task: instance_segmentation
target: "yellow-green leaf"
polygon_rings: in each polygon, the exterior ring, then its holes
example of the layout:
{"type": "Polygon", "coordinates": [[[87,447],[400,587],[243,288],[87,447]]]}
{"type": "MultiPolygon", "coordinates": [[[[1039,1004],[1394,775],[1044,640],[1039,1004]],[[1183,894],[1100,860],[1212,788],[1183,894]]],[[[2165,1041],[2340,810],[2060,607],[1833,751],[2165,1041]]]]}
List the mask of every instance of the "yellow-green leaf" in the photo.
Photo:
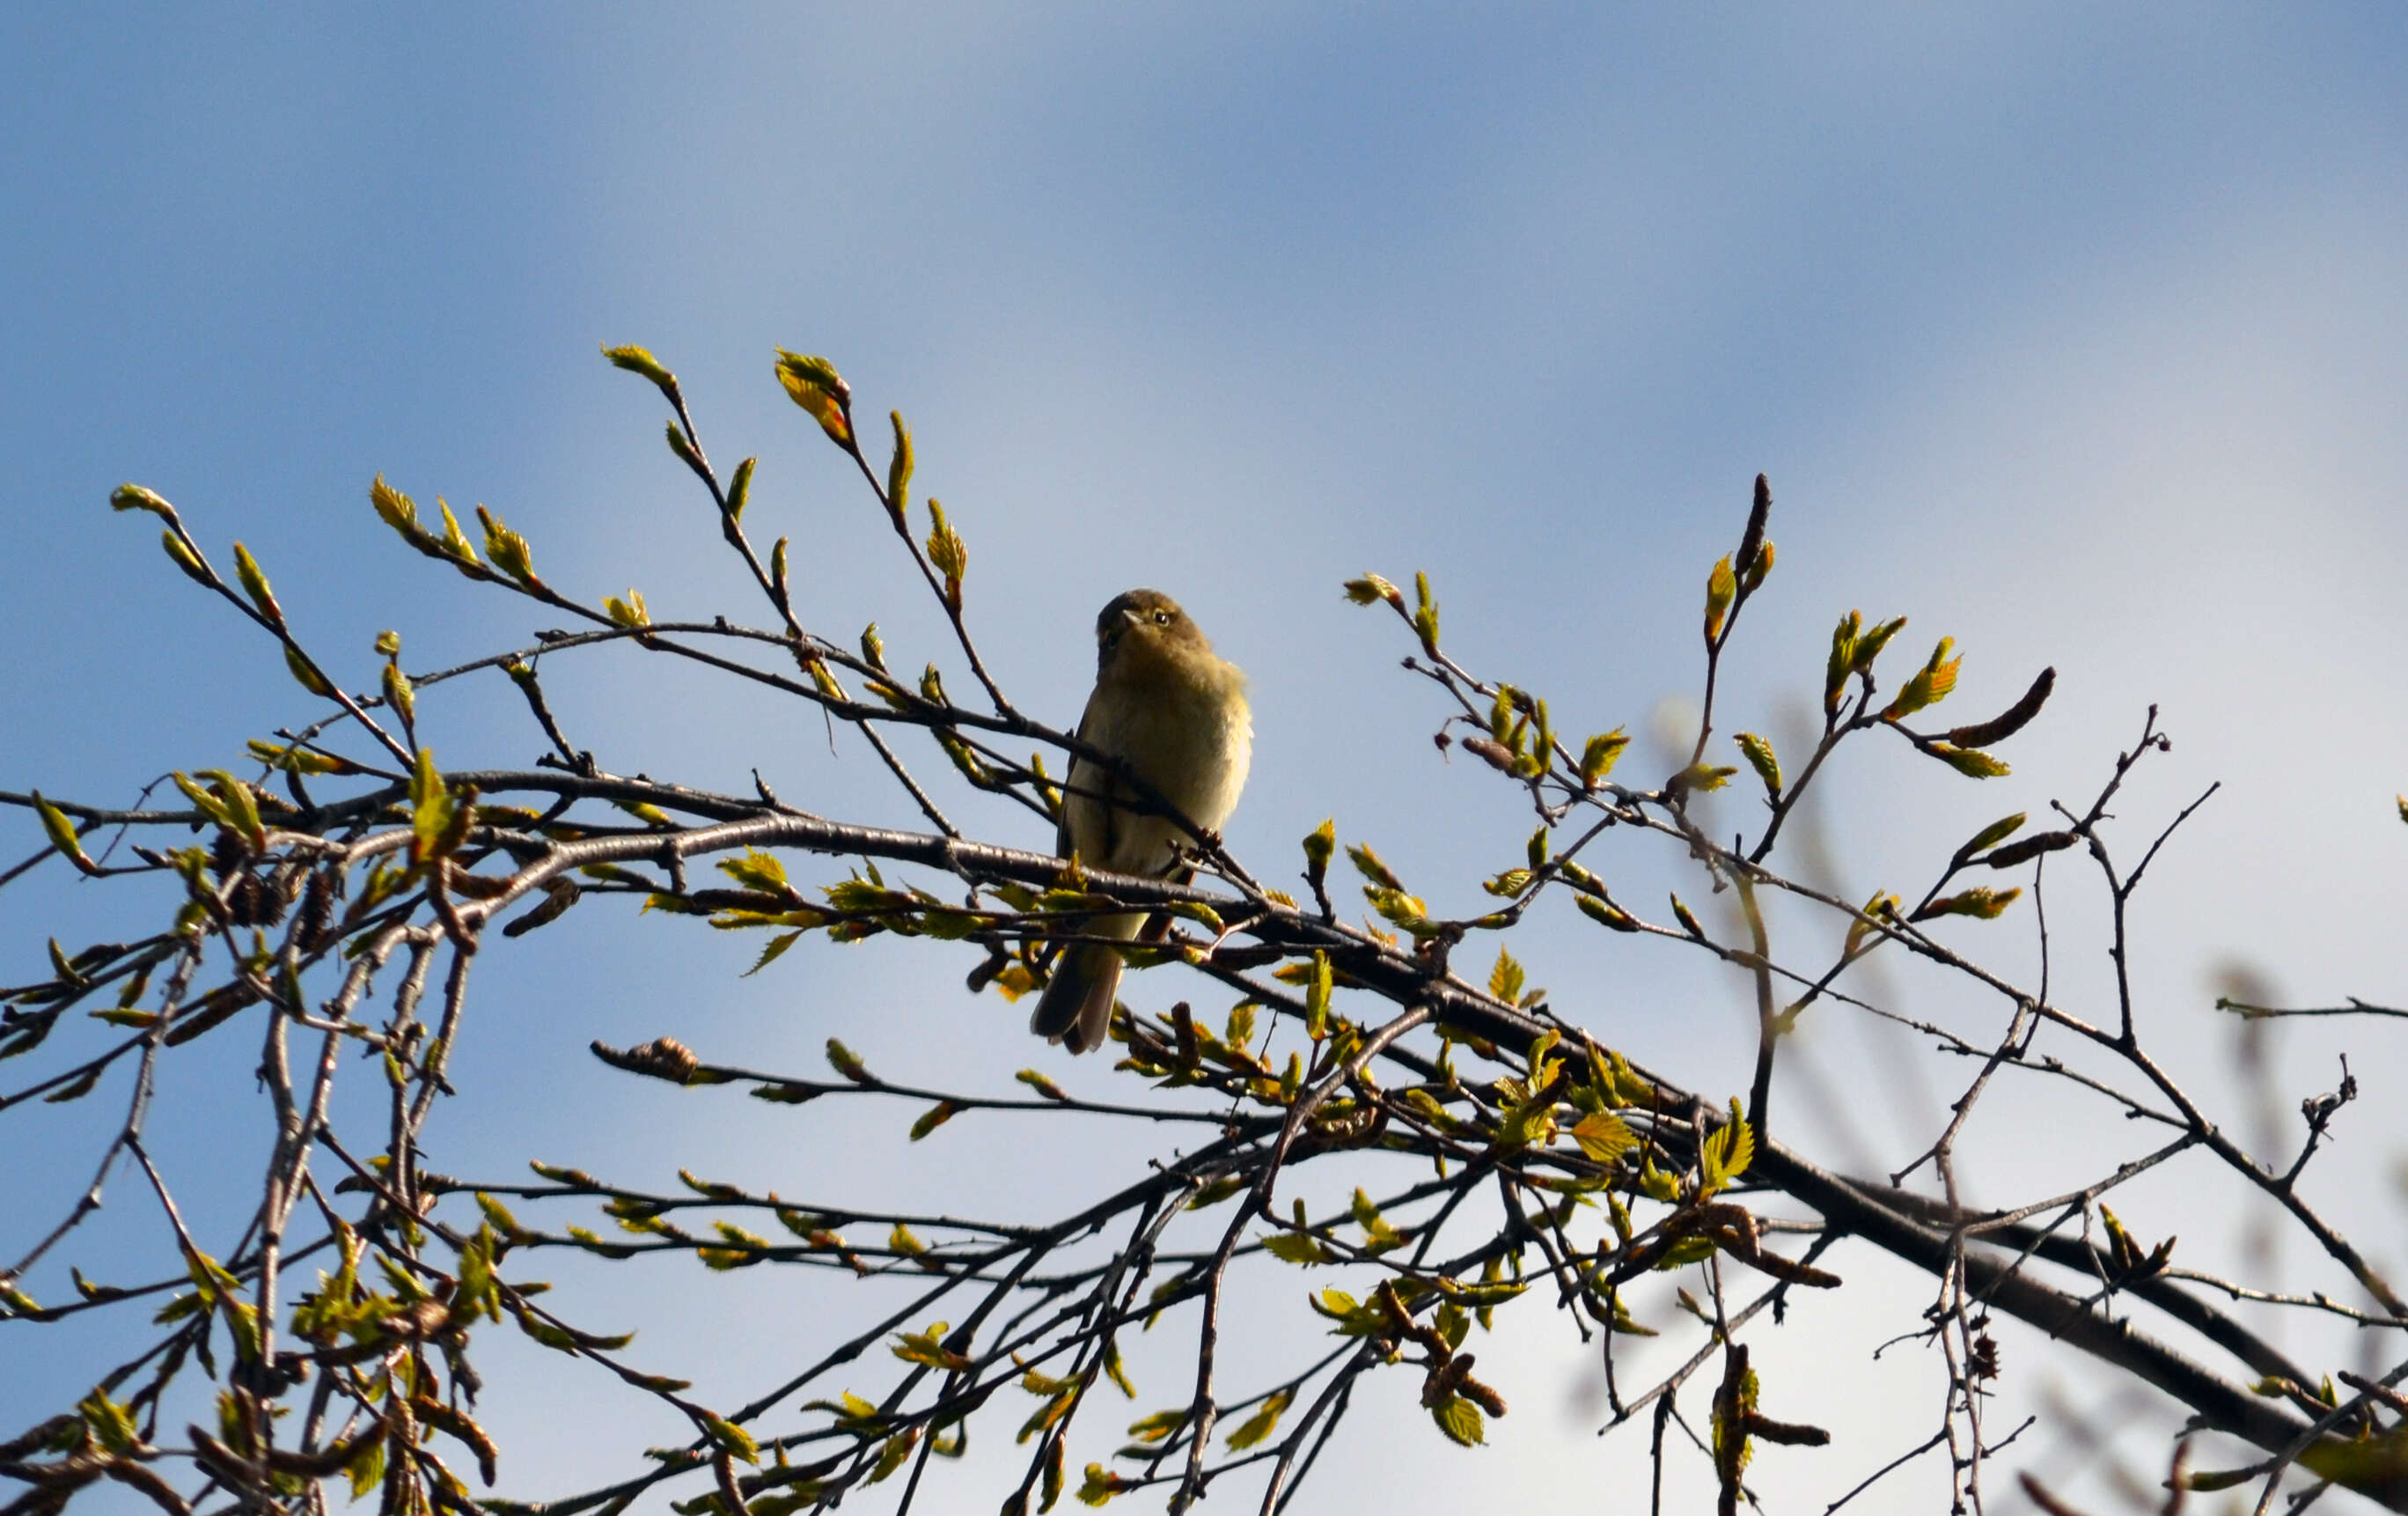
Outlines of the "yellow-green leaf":
{"type": "Polygon", "coordinates": [[[1250,1417],[1228,1436],[1227,1445],[1231,1451],[1243,1451],[1259,1444],[1274,1430],[1281,1417],[1293,1401],[1293,1390],[1282,1390],[1272,1395],[1250,1417]]]}
{"type": "Polygon", "coordinates": [[[777,375],[790,397],[817,422],[831,440],[849,452],[853,449],[853,436],[849,418],[850,388],[825,358],[778,349],[777,375]]]}

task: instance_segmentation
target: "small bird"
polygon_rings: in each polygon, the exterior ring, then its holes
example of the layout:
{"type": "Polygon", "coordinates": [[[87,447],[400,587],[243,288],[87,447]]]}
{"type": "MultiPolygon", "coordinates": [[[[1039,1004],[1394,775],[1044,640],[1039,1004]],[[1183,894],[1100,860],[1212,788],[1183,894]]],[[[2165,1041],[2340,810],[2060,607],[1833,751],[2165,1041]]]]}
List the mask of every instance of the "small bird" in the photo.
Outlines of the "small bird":
{"type": "MultiPolygon", "coordinates": [[[[1202,632],[1173,600],[1157,590],[1133,589],[1111,599],[1097,618],[1098,676],[1076,732],[1082,740],[1125,763],[1199,830],[1216,833],[1234,810],[1250,765],[1252,728],[1241,671],[1215,655],[1202,632]]],[[[1056,852],[1101,871],[1186,881],[1194,872],[1182,859],[1190,835],[1168,816],[1145,813],[1135,790],[1109,771],[1074,757],[1067,772],[1056,852]]],[[[1104,1042],[1124,962],[1118,950],[1100,942],[1073,943],[1061,953],[1031,1019],[1031,1031],[1079,1054],[1104,1042]]],[[[1082,935],[1135,941],[1147,915],[1134,911],[1094,918],[1081,929],[1082,935]]]]}

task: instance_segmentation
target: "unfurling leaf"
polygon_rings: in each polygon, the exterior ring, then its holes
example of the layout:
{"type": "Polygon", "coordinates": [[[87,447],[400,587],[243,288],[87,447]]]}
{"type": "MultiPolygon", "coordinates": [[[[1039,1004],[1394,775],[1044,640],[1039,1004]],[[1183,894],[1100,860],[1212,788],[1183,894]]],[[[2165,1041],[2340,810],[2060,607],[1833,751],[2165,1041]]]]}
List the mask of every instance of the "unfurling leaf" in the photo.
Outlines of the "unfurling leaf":
{"type": "Polygon", "coordinates": [[[1769,797],[1777,802],[1782,789],[1782,775],[1777,757],[1770,742],[1757,734],[1742,732],[1736,735],[1734,741],[1764,785],[1769,797]]]}
{"type": "Polygon", "coordinates": [[[868,1085],[875,1083],[874,1076],[870,1075],[862,1060],[838,1039],[831,1037],[826,1040],[826,1058],[837,1072],[856,1084],[868,1085]]]}
{"type": "MultiPolygon", "coordinates": [[[[1883,922],[1895,921],[1900,902],[1895,894],[1878,891],[1862,909],[1861,917],[1883,922]]],[[[1852,922],[1848,930],[1843,948],[1843,957],[1854,958],[1866,937],[1877,929],[1867,920],[1861,918],[1852,922]]]]}
{"type": "Polygon", "coordinates": [[[1954,860],[1960,864],[2006,839],[2022,827],[2027,819],[2027,814],[2019,812],[1994,822],[1978,832],[1956,851],[1954,860]]]}
{"type": "Polygon", "coordinates": [[[615,367],[637,374],[653,383],[674,406],[680,400],[678,383],[674,375],[662,365],[643,346],[630,345],[602,348],[603,355],[615,367]]]}
{"type": "Polygon", "coordinates": [[[1308,1035],[1317,1043],[1326,1035],[1335,973],[1326,951],[1316,949],[1313,955],[1311,976],[1307,986],[1305,1020],[1308,1035]]]}
{"type": "Polygon", "coordinates": [[[1404,888],[1401,881],[1368,845],[1356,845],[1346,847],[1347,855],[1357,870],[1371,884],[1386,889],[1401,891],[1404,888]]]}
{"type": "Polygon", "coordinates": [[[1417,606],[1412,615],[1412,622],[1426,652],[1436,657],[1440,628],[1439,606],[1432,593],[1426,572],[1416,572],[1417,606]]]}
{"type": "Polygon", "coordinates": [[[1265,1237],[1263,1245],[1266,1251],[1283,1262],[1307,1266],[1334,1263],[1338,1260],[1316,1239],[1309,1234],[1283,1232],[1265,1237]]]}
{"type": "Polygon", "coordinates": [[[776,372],[783,387],[796,403],[814,418],[833,442],[852,453],[855,443],[849,417],[851,390],[825,358],[797,354],[780,348],[776,372]]]}
{"type": "Polygon", "coordinates": [[[928,503],[933,525],[925,545],[930,562],[943,578],[946,600],[957,609],[961,602],[961,586],[967,566],[967,547],[960,536],[950,525],[940,503],[932,498],[928,503]]]}
{"type": "Polygon", "coordinates": [[[1717,642],[1737,593],[1737,581],[1730,557],[1725,556],[1717,561],[1710,573],[1704,614],[1704,637],[1710,646],[1717,642]]]}
{"type": "Polygon", "coordinates": [[[1489,978],[1490,993],[1509,1004],[1518,1004],[1526,978],[1525,968],[1502,946],[1489,978]]]}
{"type": "Polygon", "coordinates": [[[485,551],[495,566],[516,582],[532,590],[545,587],[532,569],[530,549],[523,537],[511,530],[481,503],[477,508],[477,513],[485,530],[485,551]]]}
{"type": "Polygon", "coordinates": [[[1402,594],[1394,584],[1375,573],[1366,573],[1363,577],[1346,582],[1343,587],[1347,599],[1356,605],[1368,605],[1383,600],[1401,611],[1404,607],[1402,594]]]}
{"type": "Polygon", "coordinates": [[[710,1438],[728,1452],[749,1464],[759,1464],[758,1446],[754,1438],[741,1427],[718,1416],[706,1413],[704,1421],[710,1438]]]}
{"type": "Polygon", "coordinates": [[[1699,1147],[1699,1163],[1704,1193],[1718,1191],[1750,1167],[1755,1152],[1754,1133],[1742,1114],[1737,1098],[1731,1100],[1727,1123],[1709,1133],[1699,1147]]]}
{"type": "Polygon", "coordinates": [[[1592,736],[1585,742],[1580,763],[1580,775],[1584,788],[1593,788],[1610,773],[1631,739],[1618,727],[1612,732],[1592,736]]]}
{"type": "Polygon", "coordinates": [[[1975,749],[1956,747],[1945,743],[1931,743],[1924,750],[1946,763],[1957,772],[1970,777],[1985,778],[2004,776],[2011,772],[2009,765],[1986,753],[1975,749]]]}
{"type": "Polygon", "coordinates": [[[1954,689],[1962,660],[1961,657],[1951,660],[1948,656],[1953,646],[1953,639],[1942,638],[1925,666],[1911,678],[1881,714],[1884,720],[1896,720],[1940,702],[1954,689]]]}
{"type": "Polygon", "coordinates": [[[1735,766],[1713,765],[1700,761],[1680,772],[1668,782],[1668,789],[1682,792],[1710,792],[1723,787],[1737,771],[1735,766]]]}
{"type": "Polygon", "coordinates": [[[631,628],[649,627],[652,622],[644,599],[640,592],[631,587],[624,600],[617,598],[606,598],[605,610],[613,625],[631,628]]]}
{"type": "Polygon", "coordinates": [[[1983,887],[1976,887],[1955,894],[1938,898],[1915,912],[1912,919],[1920,921],[1951,915],[1967,916],[1990,920],[2000,916],[2021,892],[2019,887],[1998,891],[1983,887]]]}
{"type": "Polygon", "coordinates": [[[1852,671],[1861,628],[1861,613],[1852,610],[1841,618],[1833,634],[1828,666],[1824,703],[1827,717],[1836,712],[1847,679],[1852,671]]]}

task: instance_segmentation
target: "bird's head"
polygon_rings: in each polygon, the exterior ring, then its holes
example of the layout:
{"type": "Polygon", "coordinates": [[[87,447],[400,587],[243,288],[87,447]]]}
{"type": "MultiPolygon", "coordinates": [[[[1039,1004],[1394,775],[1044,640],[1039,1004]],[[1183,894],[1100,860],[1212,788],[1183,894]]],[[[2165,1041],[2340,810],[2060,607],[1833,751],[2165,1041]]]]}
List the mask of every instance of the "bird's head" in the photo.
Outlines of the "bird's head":
{"type": "Polygon", "coordinates": [[[1096,623],[1099,673],[1111,671],[1117,665],[1128,668],[1211,653],[1209,641],[1175,601],[1157,590],[1140,588],[1117,596],[1101,611],[1096,623]]]}

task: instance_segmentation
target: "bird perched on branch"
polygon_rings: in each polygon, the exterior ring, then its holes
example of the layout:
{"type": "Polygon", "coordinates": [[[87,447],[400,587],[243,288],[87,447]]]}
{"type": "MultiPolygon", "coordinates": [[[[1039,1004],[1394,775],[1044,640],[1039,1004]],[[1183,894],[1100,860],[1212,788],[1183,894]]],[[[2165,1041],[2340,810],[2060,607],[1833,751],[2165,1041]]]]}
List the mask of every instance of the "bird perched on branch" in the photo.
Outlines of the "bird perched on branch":
{"type": "MultiPolygon", "coordinates": [[[[1198,832],[1215,835],[1236,806],[1250,764],[1252,729],[1241,671],[1214,655],[1210,642],[1179,605],[1159,591],[1139,588],[1114,598],[1097,618],[1098,675],[1076,735],[1125,765],[1155,796],[1148,797],[1110,770],[1075,757],[1067,770],[1056,851],[1096,870],[1186,881],[1194,873],[1183,858],[1197,839],[1177,818],[1160,814],[1166,803],[1198,832]]],[[[1068,946],[1058,959],[1031,1019],[1031,1030],[1079,1053],[1104,1042],[1124,962],[1116,947],[1090,940],[1068,946]]],[[[1080,930],[1083,937],[1135,941],[1147,913],[1131,911],[1093,918],[1080,930]]]]}

